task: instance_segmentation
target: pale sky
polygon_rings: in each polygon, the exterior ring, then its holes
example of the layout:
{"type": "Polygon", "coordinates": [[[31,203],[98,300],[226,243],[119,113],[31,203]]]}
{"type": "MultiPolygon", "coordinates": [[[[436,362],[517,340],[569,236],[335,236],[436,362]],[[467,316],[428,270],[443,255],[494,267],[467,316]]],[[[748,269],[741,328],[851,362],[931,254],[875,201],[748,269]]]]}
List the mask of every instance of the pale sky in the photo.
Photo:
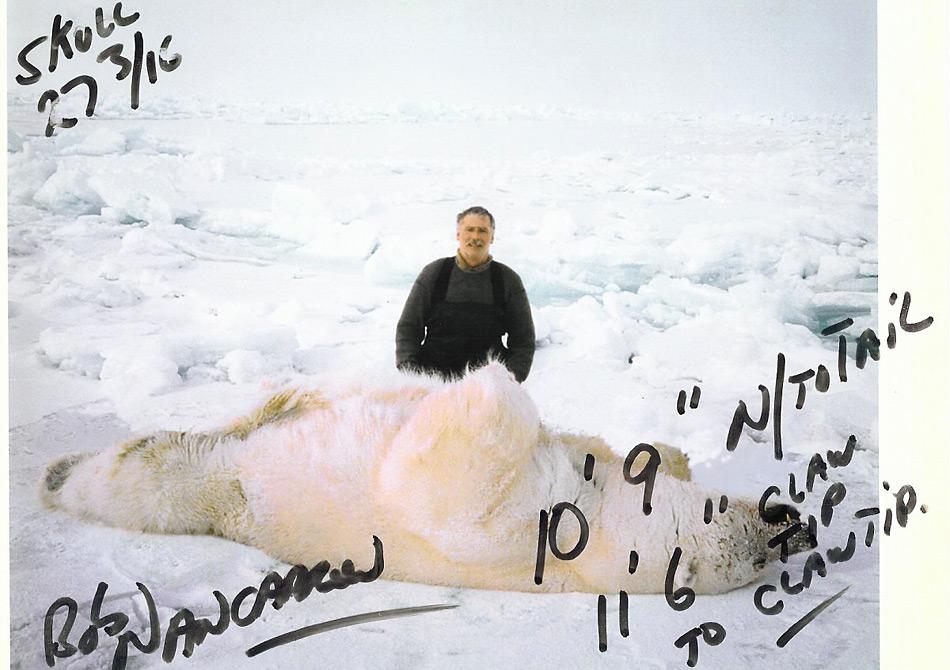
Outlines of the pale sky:
{"type": "Polygon", "coordinates": [[[94,62],[97,52],[121,39],[130,53],[135,29],[144,32],[145,48],[157,50],[166,33],[173,36],[171,51],[183,54],[182,68],[163,74],[152,88],[164,95],[201,95],[223,100],[250,99],[324,101],[339,104],[443,103],[497,106],[546,104],[647,113],[666,110],[693,113],[745,112],[873,112],[875,108],[876,8],[871,0],[800,1],[558,2],[411,2],[375,1],[201,2],[197,0],[126,1],[122,12],[140,11],[141,19],[104,40],[97,37],[91,49],[47,74],[49,41],[34,50],[29,60],[43,65],[44,79],[28,88],[15,83],[17,52],[35,37],[49,33],[56,12],[80,25],[93,25],[97,5],[111,13],[112,3],[77,0],[9,0],[7,33],[8,87],[13,94],[57,88],[75,73],[91,74],[105,88],[117,67],[94,62]]]}

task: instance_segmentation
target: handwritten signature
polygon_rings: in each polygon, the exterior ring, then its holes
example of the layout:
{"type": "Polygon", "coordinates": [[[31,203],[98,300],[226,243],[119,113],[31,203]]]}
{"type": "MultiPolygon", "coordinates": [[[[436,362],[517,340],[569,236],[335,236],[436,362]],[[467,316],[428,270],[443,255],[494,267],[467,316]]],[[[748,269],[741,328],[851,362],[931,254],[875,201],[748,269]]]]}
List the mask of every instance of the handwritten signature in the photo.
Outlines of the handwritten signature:
{"type": "MultiPolygon", "coordinates": [[[[103,615],[101,609],[108,587],[108,583],[100,582],[90,608],[90,624],[73,645],[69,640],[77,615],[78,605],[71,597],[61,597],[52,603],[45,615],[44,630],[45,659],[48,666],[54,667],[56,659],[68,658],[78,653],[88,655],[98,647],[100,630],[110,637],[118,637],[111,668],[121,670],[125,668],[130,644],[144,654],[154,653],[161,644],[163,661],[172,662],[178,649],[178,639],[183,638],[182,656],[188,658],[209,635],[222,635],[233,622],[240,627],[248,626],[260,617],[269,599],[274,609],[280,609],[292,597],[298,602],[303,601],[314,591],[321,593],[344,589],[353,584],[374,582],[382,573],[384,565],[383,545],[379,537],[373,536],[375,555],[373,567],[366,571],[356,570],[353,561],[345,559],[339,568],[331,568],[328,561],[322,561],[309,570],[304,565],[295,565],[283,576],[273,571],[267,573],[258,586],[249,586],[241,590],[230,601],[216,589],[212,594],[219,606],[219,617],[214,623],[205,618],[195,618],[191,610],[182,608],[170,618],[163,637],[154,600],[148,588],[142,583],[136,584],[145,599],[149,624],[148,641],[144,642],[134,631],[124,631],[130,620],[126,614],[118,612],[103,615]],[[58,614],[64,610],[66,617],[54,639],[54,629],[58,614]],[[253,596],[253,604],[245,615],[240,614],[241,606],[253,596]]],[[[449,608],[454,605],[434,605],[365,614],[307,627],[269,640],[248,650],[250,656],[308,635],[363,622],[449,608]]]]}

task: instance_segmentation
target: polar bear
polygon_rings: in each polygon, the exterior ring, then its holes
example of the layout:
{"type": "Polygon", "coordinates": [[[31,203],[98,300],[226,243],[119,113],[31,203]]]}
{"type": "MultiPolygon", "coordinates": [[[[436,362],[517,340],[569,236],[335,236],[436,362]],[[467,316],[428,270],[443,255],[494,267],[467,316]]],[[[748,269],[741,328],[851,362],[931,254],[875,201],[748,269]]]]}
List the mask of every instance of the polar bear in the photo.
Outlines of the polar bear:
{"type": "MultiPolygon", "coordinates": [[[[795,522],[793,508],[779,509],[780,520],[766,523],[753,500],[734,500],[707,525],[703,518],[706,499],[720,497],[690,481],[686,458],[673,448],[659,448],[663,464],[656,476],[649,515],[644,510],[644,486],[627,483],[623,461],[601,438],[546,430],[530,397],[503,366],[494,362],[447,384],[418,376],[388,390],[356,387],[331,398],[317,392],[288,391],[275,395],[260,410],[216,433],[163,432],[120,444],[95,455],[83,454],[63,457],[48,467],[40,489],[45,504],[106,524],[145,532],[214,534],[254,546],[288,563],[307,565],[350,558],[359,565],[372,564],[374,534],[384,542],[386,579],[503,590],[662,593],[672,553],[682,549],[674,581],[699,593],[719,593],[747,584],[779,553],[766,543],[795,522]],[[574,560],[558,560],[539,539],[539,522],[552,507],[567,501],[583,513],[590,532],[586,543],[574,560]],[[536,583],[535,570],[540,550],[547,555],[541,585],[536,583]],[[590,481],[583,476],[589,453],[595,459],[590,481]],[[635,573],[630,572],[632,551],[639,559],[635,573]]],[[[561,554],[581,545],[579,520],[564,513],[554,534],[561,554]]],[[[647,456],[642,454],[627,475],[636,474],[647,456]]],[[[791,551],[806,548],[795,538],[791,551]]]]}

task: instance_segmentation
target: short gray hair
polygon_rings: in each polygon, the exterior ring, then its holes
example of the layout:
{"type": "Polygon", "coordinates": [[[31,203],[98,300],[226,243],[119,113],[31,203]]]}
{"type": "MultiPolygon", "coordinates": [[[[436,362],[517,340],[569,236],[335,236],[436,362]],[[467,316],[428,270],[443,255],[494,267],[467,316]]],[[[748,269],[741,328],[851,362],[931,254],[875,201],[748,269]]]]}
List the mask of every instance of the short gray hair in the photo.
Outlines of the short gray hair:
{"type": "Polygon", "coordinates": [[[475,215],[487,217],[489,220],[493,230],[495,226],[494,216],[486,209],[480,206],[472,206],[459,213],[457,216],[457,225],[459,225],[464,217],[468,215],[475,215]]]}

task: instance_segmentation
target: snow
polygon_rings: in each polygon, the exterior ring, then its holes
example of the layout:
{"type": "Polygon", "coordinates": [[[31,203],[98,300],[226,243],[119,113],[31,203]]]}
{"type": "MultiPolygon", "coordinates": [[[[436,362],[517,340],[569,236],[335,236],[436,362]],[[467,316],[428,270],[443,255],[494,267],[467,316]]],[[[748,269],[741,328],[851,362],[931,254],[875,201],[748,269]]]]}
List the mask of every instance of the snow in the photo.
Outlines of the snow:
{"type": "MultiPolygon", "coordinates": [[[[877,320],[874,117],[669,117],[465,108],[337,109],[332,117],[280,106],[250,115],[148,97],[152,114],[109,113],[109,107],[48,139],[34,109],[12,100],[8,135],[11,371],[11,562],[14,668],[41,665],[43,609],[63,594],[80,601],[81,620],[100,580],[141,631],[146,615],[135,581],[151,588],[164,621],[182,606],[212,615],[214,587],[230,597],[281,565],[257,550],[215,538],[151,536],[88,524],[41,508],[35,488],[47,461],[71,451],[94,451],[143,431],[203,429],[222,425],[285,384],[325,387],[392,374],[394,326],[410,286],[421,265],[454,250],[454,214],[474,202],[488,206],[498,221],[493,254],[520,272],[532,301],[539,349],[526,388],[551,426],[603,435],[621,455],[638,442],[658,440],[684,448],[691,458],[695,480],[733,496],[757,497],[772,483],[784,488],[790,471],[801,483],[812,453],[842,448],[851,433],[859,439],[853,464],[831,475],[849,487],[823,548],[843,544],[850,529],[863,539],[864,525],[849,519],[854,510],[877,501],[876,375],[874,364],[855,370],[853,337],[877,320]],[[811,383],[803,410],[794,410],[795,386],[785,385],[784,463],[773,460],[770,433],[746,432],[734,453],[723,444],[738,399],[757,417],[760,384],[772,385],[778,352],[787,355],[787,376],[823,363],[832,373],[832,389],[820,395],[811,383]],[[850,316],[848,384],[837,382],[836,337],[821,337],[821,328],[850,316]],[[676,414],[676,394],[701,386],[701,407],[676,414]]],[[[350,667],[683,667],[686,655],[672,641],[704,620],[724,625],[728,636],[720,647],[700,646],[700,668],[870,666],[877,664],[877,552],[859,541],[856,554],[798,596],[786,596],[782,616],[764,617],[751,604],[755,585],[721,596],[699,598],[687,614],[674,613],[661,595],[632,597],[630,638],[617,634],[617,594],[608,594],[609,651],[597,652],[596,595],[486,592],[379,581],[267,611],[260,622],[209,639],[175,667],[230,668],[300,667],[317,654],[326,664],[350,667]],[[308,624],[362,612],[435,603],[459,604],[456,609],[337,630],[247,659],[242,651],[269,637],[308,624]],[[782,650],[774,641],[797,617],[849,584],[851,591],[782,650]]],[[[104,667],[114,645],[103,638],[100,649],[69,667],[104,667]]],[[[829,482],[820,482],[801,508],[815,515],[829,482]]],[[[165,667],[158,657],[133,654],[128,667],[165,667]]],[[[772,565],[761,581],[777,585],[782,566],[772,565]]],[[[795,581],[805,560],[799,555],[788,564],[795,581]]],[[[525,565],[526,589],[534,567],[525,565]]]]}
{"type": "MultiPolygon", "coordinates": [[[[851,433],[859,440],[853,463],[830,474],[849,489],[820,548],[843,544],[849,530],[864,538],[853,510],[878,503],[876,364],[854,369],[854,336],[877,323],[877,159],[874,74],[874,13],[847,3],[790,9],[631,4],[589,12],[568,3],[519,3],[499,12],[480,2],[449,9],[401,3],[286,3],[262,20],[258,8],[171,0],[139,8],[148,50],[173,31],[185,65],[142,87],[140,109],[130,110],[129,87],[92,62],[100,44],[29,88],[8,83],[8,281],[9,285],[11,636],[13,668],[43,668],[43,616],[54,599],[68,594],[81,605],[74,643],[100,580],[110,584],[105,606],[130,615],[130,630],[144,631],[147,614],[136,581],[152,590],[163,625],[182,607],[213,616],[213,588],[230,597],[283,565],[258,550],[212,537],[146,535],[91,524],[42,508],[36,489],[47,462],[66,453],[98,450],[147,431],[214,429],[247,411],[276,389],[294,385],[325,390],[394,377],[394,330],[404,299],[422,265],[455,251],[454,214],[475,203],[489,207],[498,222],[492,253],[520,273],[532,303],[538,348],[526,389],[550,426],[602,436],[622,455],[639,442],[664,441],[689,453],[696,481],[729,495],[757,498],[767,486],[803,480],[811,454],[842,449],[851,433]],[[772,459],[771,433],[747,430],[734,453],[724,448],[727,429],[740,398],[757,417],[760,385],[772,386],[778,352],[787,356],[786,376],[823,364],[833,373],[827,394],[810,387],[804,409],[794,410],[795,385],[785,385],[784,463],[772,459]],[[55,113],[80,120],[46,138],[37,92],[91,72],[100,86],[94,117],[85,117],[82,90],[63,96],[55,113]],[[837,336],[821,337],[822,328],[850,316],[847,384],[837,380],[837,336]],[[701,407],[676,414],[677,393],[702,387],[701,407]]],[[[172,666],[218,669],[327,666],[424,668],[683,667],[687,653],[672,642],[695,625],[716,620],[728,630],[723,645],[700,645],[699,668],[874,667],[878,658],[878,552],[859,543],[854,559],[834,566],[773,618],[754,611],[751,586],[673,612],[662,595],[630,598],[631,636],[618,636],[618,594],[608,594],[608,652],[597,651],[596,595],[487,592],[380,581],[295,602],[209,640],[172,666]],[[247,659],[243,651],[269,637],[306,625],[364,612],[439,603],[460,605],[455,609],[340,629],[247,659]],[[849,584],[852,589],[782,650],[774,642],[799,616],[849,584]]],[[[40,0],[10,6],[7,61],[49,26],[57,11],[85,26],[96,8],[83,0],[40,0]]],[[[108,667],[114,643],[102,636],[97,651],[57,662],[75,669],[108,667]]],[[[159,655],[132,652],[128,668],[166,668],[159,655]]],[[[802,512],[816,515],[829,482],[818,481],[802,512]]],[[[782,566],[771,565],[759,583],[778,584],[782,566]]],[[[796,582],[805,559],[796,555],[787,566],[796,582]]],[[[524,565],[527,590],[535,566],[524,565]]]]}

